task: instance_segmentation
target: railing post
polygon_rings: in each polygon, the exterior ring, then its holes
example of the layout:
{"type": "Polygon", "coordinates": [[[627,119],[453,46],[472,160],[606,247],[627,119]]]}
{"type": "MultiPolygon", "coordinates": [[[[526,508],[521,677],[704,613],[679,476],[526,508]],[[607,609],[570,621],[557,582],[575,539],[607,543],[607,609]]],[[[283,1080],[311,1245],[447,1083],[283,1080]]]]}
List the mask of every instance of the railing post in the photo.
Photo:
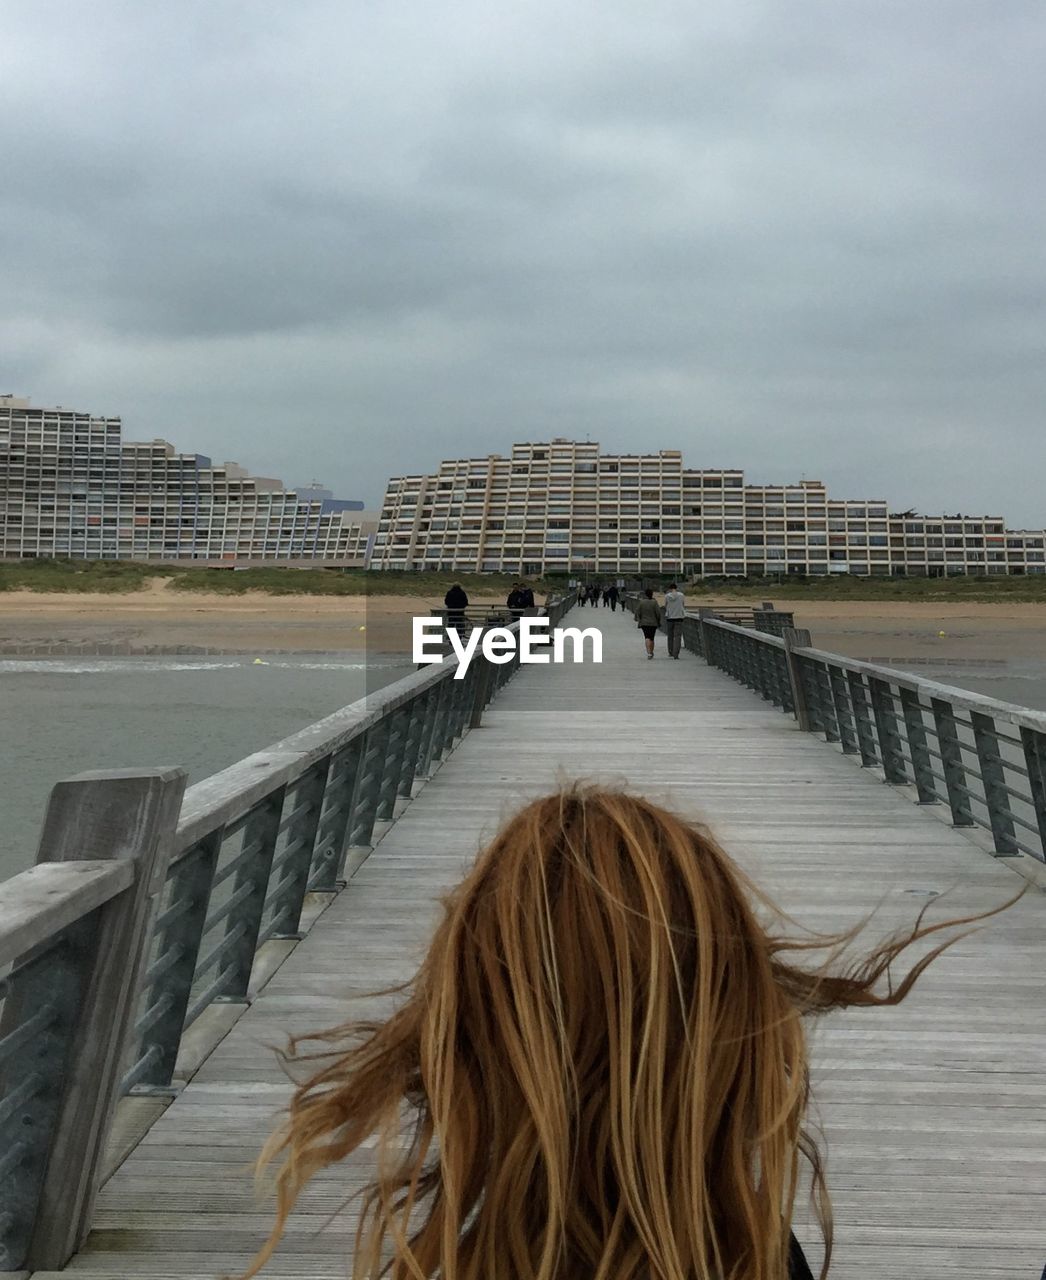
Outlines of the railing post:
{"type": "Polygon", "coordinates": [[[828,676],[841,748],[843,754],[856,754],[858,750],[857,736],[855,730],[855,718],[852,707],[850,688],[845,672],[839,667],[833,665],[829,667],[828,676]]]}
{"type": "Polygon", "coordinates": [[[474,729],[481,726],[484,709],[490,699],[493,673],[491,664],[482,655],[478,660],[480,664],[471,709],[469,728],[474,729]]]}
{"type": "Polygon", "coordinates": [[[1014,825],[1009,806],[1009,798],[1004,767],[994,720],[991,716],[971,711],[971,719],[982,780],[984,785],[985,797],[996,853],[1000,856],[1014,856],[1019,854],[1014,825]]]}
{"type": "Polygon", "coordinates": [[[125,1048],[136,1005],[153,911],[164,882],[185,786],[185,771],[173,768],[85,773],[56,785],[50,796],[37,862],[127,858],[135,861],[137,872],[133,886],[99,910],[86,955],[78,1023],[73,1034],[38,1199],[35,1221],[24,1265],[30,1270],[60,1270],[87,1237],[108,1131],[118,1094],[125,1048]]]}
{"type": "Polygon", "coordinates": [[[379,767],[378,797],[375,812],[375,819],[380,822],[394,819],[399,780],[406,746],[410,715],[409,708],[401,707],[387,716],[388,728],[384,755],[379,767]]]}
{"type": "Polygon", "coordinates": [[[813,668],[813,681],[816,691],[816,697],[820,710],[820,718],[826,742],[831,743],[840,741],[840,733],[836,705],[833,697],[830,670],[824,663],[818,661],[813,668]]]}
{"type": "Polygon", "coordinates": [[[800,731],[807,732],[812,728],[799,659],[793,651],[798,648],[807,648],[811,646],[811,636],[809,630],[787,627],[782,630],[785,659],[795,715],[800,731]]]}
{"type": "Polygon", "coordinates": [[[873,767],[879,763],[872,725],[872,718],[866,690],[860,673],[850,670],[846,677],[850,692],[850,697],[857,737],[857,744],[861,755],[862,767],[873,767]]]}
{"type": "Polygon", "coordinates": [[[903,751],[903,747],[890,686],[887,682],[870,676],[868,682],[871,692],[872,706],[879,746],[879,751],[886,781],[895,785],[903,785],[909,782],[903,751]]]}
{"type": "Polygon", "coordinates": [[[218,965],[222,981],[214,1000],[226,1003],[238,1003],[246,1001],[260,931],[262,926],[273,860],[278,842],[286,788],[281,787],[258,803],[244,824],[241,851],[252,850],[233,878],[232,896],[240,905],[228,914],[218,965]]]}
{"type": "Polygon", "coordinates": [[[177,861],[168,876],[170,907],[162,911],[155,923],[156,942],[152,949],[161,964],[170,956],[170,964],[154,977],[147,972],[144,1001],[146,1007],[143,1017],[149,1025],[139,1030],[138,1061],[132,1065],[123,1087],[127,1089],[139,1085],[154,1092],[169,1091],[173,1080],[181,1037],[190,1000],[206,919],[211,886],[223,839],[223,829],[219,827],[177,861]]]}
{"type": "Polygon", "coordinates": [[[697,612],[701,654],[709,666],[719,665],[714,661],[713,638],[713,629],[710,624],[713,611],[706,607],[699,607],[697,612]]]}
{"type": "Polygon", "coordinates": [[[956,827],[971,827],[975,825],[966,785],[966,777],[961,744],[955,723],[954,713],[950,702],[933,698],[931,701],[953,823],[956,827]]]}
{"type": "Polygon", "coordinates": [[[273,922],[280,921],[271,937],[284,940],[300,940],[301,917],[309,882],[332,761],[330,757],[324,757],[293,784],[293,815],[287,824],[283,854],[285,860],[279,870],[279,900],[275,901],[273,922]]]}
{"type": "Polygon", "coordinates": [[[352,802],[352,815],[350,821],[349,848],[368,848],[372,840],[388,734],[388,724],[384,719],[373,724],[367,729],[363,742],[362,755],[352,802]]]}
{"type": "Polygon", "coordinates": [[[448,728],[450,736],[447,746],[449,751],[463,735],[467,726],[467,713],[471,691],[471,684],[474,679],[474,667],[470,667],[461,680],[452,680],[448,728]]]}
{"type": "Polygon", "coordinates": [[[1046,861],[1046,734],[1026,727],[1021,727],[1021,735],[1026,765],[1029,777],[1031,794],[1038,827],[1043,857],[1046,861]]]}
{"type": "Polygon", "coordinates": [[[418,761],[417,776],[421,778],[428,778],[431,774],[434,763],[440,755],[439,742],[442,711],[441,710],[445,695],[445,679],[429,687],[425,695],[425,710],[423,730],[418,761]]]}
{"type": "Polygon", "coordinates": [[[335,892],[339,887],[343,876],[354,790],[362,756],[362,736],[355,738],[337,752],[331,762],[310,873],[309,890],[315,892],[335,892]]]}
{"type": "Polygon", "coordinates": [[[923,710],[916,691],[902,687],[900,692],[910,757],[920,804],[935,804],[939,799],[937,793],[931,755],[927,745],[926,728],[923,718],[923,710]]]}
{"type": "Polygon", "coordinates": [[[407,705],[407,724],[402,763],[397,785],[397,796],[409,799],[412,794],[413,784],[421,754],[421,742],[424,729],[424,710],[423,695],[415,695],[407,705]]]}

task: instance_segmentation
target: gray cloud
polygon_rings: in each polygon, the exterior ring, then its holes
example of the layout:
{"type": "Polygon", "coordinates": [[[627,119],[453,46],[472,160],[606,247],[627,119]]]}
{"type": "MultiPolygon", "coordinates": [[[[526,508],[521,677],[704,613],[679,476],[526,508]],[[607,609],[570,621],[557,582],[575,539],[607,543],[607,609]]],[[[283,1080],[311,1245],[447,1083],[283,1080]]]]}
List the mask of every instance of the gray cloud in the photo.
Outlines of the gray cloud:
{"type": "Polygon", "coordinates": [[[159,436],[296,482],[314,475],[375,502],[389,474],[430,468],[440,457],[506,451],[514,439],[587,435],[621,451],[681,446],[692,465],[744,466],[754,480],[820,475],[841,495],[886,497],[900,508],[987,510],[1028,526],[1045,524],[1046,401],[1046,180],[1038,163],[1046,21],[1038,4],[761,3],[533,4],[502,12],[470,0],[453,6],[188,2],[168,12],[124,0],[98,0],[86,25],[80,6],[45,1],[9,5],[0,68],[0,141],[8,165],[0,206],[4,308],[0,326],[1,388],[124,417],[129,436],[159,436]]]}

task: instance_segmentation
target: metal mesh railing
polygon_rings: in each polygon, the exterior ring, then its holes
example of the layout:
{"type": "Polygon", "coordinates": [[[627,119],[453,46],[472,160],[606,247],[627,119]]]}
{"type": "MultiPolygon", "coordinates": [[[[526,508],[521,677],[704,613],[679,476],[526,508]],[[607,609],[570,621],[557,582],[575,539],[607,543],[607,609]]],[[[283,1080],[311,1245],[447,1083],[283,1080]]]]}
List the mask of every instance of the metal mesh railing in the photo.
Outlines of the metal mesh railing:
{"type": "Polygon", "coordinates": [[[682,630],[685,646],[797,719],[803,728],[820,734],[867,767],[880,769],[888,784],[913,786],[920,804],[948,804],[954,825],[988,830],[998,856],[1028,855],[1046,863],[1046,714],[947,686],[901,671],[862,662],[810,647],[806,634],[789,628],[781,639],[707,617],[688,615],[682,630]]]}

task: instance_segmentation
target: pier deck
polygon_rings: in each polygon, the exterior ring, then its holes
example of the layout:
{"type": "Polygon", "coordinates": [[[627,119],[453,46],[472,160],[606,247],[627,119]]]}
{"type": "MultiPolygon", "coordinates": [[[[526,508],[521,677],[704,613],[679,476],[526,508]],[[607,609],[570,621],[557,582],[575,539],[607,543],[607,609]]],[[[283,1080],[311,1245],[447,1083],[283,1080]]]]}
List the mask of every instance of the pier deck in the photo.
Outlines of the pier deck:
{"type": "MultiPolygon", "coordinates": [[[[931,891],[950,891],[939,912],[958,915],[997,904],[1020,886],[1012,870],[933,812],[797,725],[754,694],[689,654],[669,662],[659,636],[657,661],[647,662],[630,616],[578,609],[569,622],[603,626],[605,663],[523,668],[419,794],[191,1081],[103,1188],[89,1243],[62,1274],[151,1279],[234,1275],[248,1262],[270,1223],[270,1203],[256,1199],[250,1166],[290,1090],[271,1049],[291,1034],[329,1027],[358,1012],[352,996],[409,975],[434,920],[434,898],[458,879],[469,858],[519,800],[551,788],[559,776],[620,780],[707,821],[735,857],[803,923],[822,930],[842,927],[878,907],[870,938],[911,921],[931,891]]],[[[1041,972],[1046,900],[1035,888],[1020,904],[940,959],[902,1008],[832,1016],[812,1030],[816,1100],[828,1141],[828,1170],[836,1214],[835,1279],[1038,1278],[1046,1253],[1046,1123],[1040,1093],[1046,1050],[1046,989],[1041,972]]],[[[300,1203],[283,1246],[264,1274],[273,1279],[345,1277],[354,1213],[337,1209],[366,1176],[364,1156],[317,1179],[300,1203]]],[[[804,1205],[795,1227],[815,1263],[821,1255],[804,1205]]]]}

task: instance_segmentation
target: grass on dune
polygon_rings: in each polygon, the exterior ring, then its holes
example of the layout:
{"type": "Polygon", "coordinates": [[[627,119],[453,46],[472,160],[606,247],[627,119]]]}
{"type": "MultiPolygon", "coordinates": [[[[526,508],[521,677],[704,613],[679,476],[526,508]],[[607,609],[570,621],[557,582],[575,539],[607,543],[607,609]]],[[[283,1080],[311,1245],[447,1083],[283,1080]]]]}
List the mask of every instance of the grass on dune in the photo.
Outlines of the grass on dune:
{"type": "MultiPolygon", "coordinates": [[[[26,590],[44,593],[135,592],[162,578],[169,580],[171,590],[233,595],[256,591],[272,595],[299,595],[370,596],[391,595],[442,596],[454,582],[459,582],[470,596],[505,597],[518,577],[504,574],[442,574],[339,570],[334,568],[296,569],[280,567],[261,567],[240,571],[188,567],[176,564],[151,564],[104,561],[35,560],[0,564],[0,592],[26,590]]],[[[551,581],[531,578],[528,582],[541,595],[552,589],[551,581]]]]}
{"type": "Polygon", "coordinates": [[[1046,603],[1046,575],[1015,576],[969,576],[945,578],[885,577],[857,578],[846,574],[796,581],[788,579],[746,583],[735,580],[704,580],[686,588],[688,596],[706,595],[717,599],[788,601],[812,601],[981,602],[1046,603]]]}
{"type": "MultiPolygon", "coordinates": [[[[487,599],[505,597],[517,578],[504,574],[462,574],[343,570],[332,568],[296,569],[266,566],[239,571],[190,567],[175,563],[160,564],[107,561],[35,560],[0,563],[0,591],[111,593],[138,591],[161,579],[169,579],[171,590],[207,592],[229,596],[254,591],[276,596],[295,594],[346,596],[412,595],[422,597],[442,596],[453,582],[459,582],[470,596],[487,599]]],[[[684,585],[690,601],[706,596],[721,600],[754,601],[893,601],[1046,603],[1046,575],[932,578],[852,577],[846,574],[804,579],[705,579],[684,585]]],[[[527,580],[540,595],[565,587],[565,575],[527,580]]],[[[666,586],[670,575],[658,575],[645,580],[651,585],[666,586]]]]}

